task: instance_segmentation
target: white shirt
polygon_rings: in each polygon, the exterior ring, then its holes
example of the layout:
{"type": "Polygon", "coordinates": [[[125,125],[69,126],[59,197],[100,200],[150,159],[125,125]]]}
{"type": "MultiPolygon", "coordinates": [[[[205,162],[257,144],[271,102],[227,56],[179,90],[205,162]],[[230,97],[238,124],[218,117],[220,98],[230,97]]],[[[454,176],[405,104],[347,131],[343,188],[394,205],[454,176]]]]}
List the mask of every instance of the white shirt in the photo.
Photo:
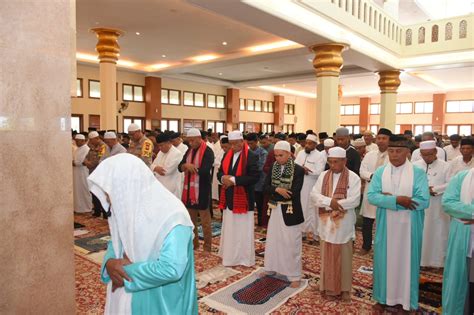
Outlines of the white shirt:
{"type": "Polygon", "coordinates": [[[461,155],[460,149],[460,145],[459,145],[455,148],[451,145],[447,145],[449,146],[445,146],[444,149],[447,155],[447,161],[450,161],[457,157],[461,155]]]}
{"type": "Polygon", "coordinates": [[[375,151],[379,150],[378,149],[378,147],[376,143],[371,143],[370,145],[366,145],[366,152],[375,151]]]}
{"type": "Polygon", "coordinates": [[[324,169],[326,163],[324,154],[315,149],[308,154],[305,150],[300,151],[295,159],[295,163],[310,170],[306,176],[305,174],[305,181],[308,179],[312,179],[316,181],[318,177],[324,169]]]}
{"type": "MultiPolygon", "coordinates": [[[[446,151],[439,147],[436,147],[437,151],[437,157],[439,160],[443,160],[446,161],[446,151]]],[[[411,163],[412,161],[412,163],[420,159],[421,159],[421,155],[420,150],[419,148],[412,152],[411,163]]]]}
{"type": "Polygon", "coordinates": [[[183,156],[184,156],[184,155],[187,151],[188,150],[188,146],[181,142],[176,148],[181,152],[183,156]]]}
{"type": "Polygon", "coordinates": [[[178,170],[178,166],[182,159],[182,155],[180,151],[172,145],[170,149],[167,153],[159,152],[150,167],[158,181],[159,181],[172,193],[176,195],[174,196],[180,197],[179,194],[181,182],[181,174],[178,170]],[[165,175],[161,175],[153,171],[156,166],[163,167],[165,171],[165,175]]]}
{"type": "MultiPolygon", "coordinates": [[[[449,181],[448,172],[448,162],[441,160],[434,160],[431,164],[427,165],[425,161],[422,159],[413,163],[413,165],[417,166],[425,171],[427,175],[428,179],[428,183],[432,188],[436,195],[440,195],[443,194],[446,188],[449,181]]],[[[430,203],[430,207],[432,206],[430,203]]]]}
{"type": "MultiPolygon", "coordinates": [[[[320,238],[325,241],[334,244],[346,244],[350,239],[355,237],[355,227],[356,217],[354,209],[360,204],[361,182],[359,176],[353,172],[349,170],[349,180],[347,190],[347,195],[346,199],[339,200],[338,203],[347,211],[342,219],[341,218],[337,225],[331,218],[323,219],[319,218],[319,225],[318,229],[320,238]]],[[[331,210],[330,205],[332,198],[322,195],[322,189],[323,179],[328,171],[321,173],[311,193],[311,197],[315,203],[317,209],[321,207],[325,208],[327,210],[331,210]]],[[[333,193],[336,188],[341,173],[337,174],[333,174],[333,193]]]]}
{"type": "Polygon", "coordinates": [[[472,159],[467,163],[464,162],[463,157],[462,155],[455,158],[451,161],[449,163],[449,168],[448,175],[450,179],[452,177],[461,171],[466,170],[468,170],[474,167],[474,158],[470,158],[472,159]]]}

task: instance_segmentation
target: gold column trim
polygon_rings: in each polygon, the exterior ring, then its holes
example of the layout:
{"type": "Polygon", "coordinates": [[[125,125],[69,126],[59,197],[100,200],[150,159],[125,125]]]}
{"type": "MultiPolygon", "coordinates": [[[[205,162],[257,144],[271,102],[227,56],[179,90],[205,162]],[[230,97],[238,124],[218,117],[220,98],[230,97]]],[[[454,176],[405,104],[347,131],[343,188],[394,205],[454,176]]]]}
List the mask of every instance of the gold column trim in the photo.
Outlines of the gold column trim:
{"type": "Polygon", "coordinates": [[[343,66],[342,51],[346,49],[348,45],[337,43],[327,43],[325,44],[319,44],[311,46],[310,50],[315,53],[315,57],[313,61],[313,66],[315,70],[317,77],[331,76],[338,77],[343,66]]]}
{"type": "Polygon", "coordinates": [[[118,38],[125,33],[121,30],[109,28],[94,28],[90,30],[95,33],[98,39],[96,46],[96,50],[98,53],[100,62],[107,62],[116,64],[119,56],[120,51],[120,47],[118,44],[118,38]]]}
{"type": "Polygon", "coordinates": [[[398,87],[400,86],[401,82],[401,81],[399,77],[400,73],[400,70],[384,70],[386,71],[381,71],[378,73],[380,78],[379,79],[378,84],[380,88],[381,92],[381,94],[390,93],[397,93],[398,87]]]}

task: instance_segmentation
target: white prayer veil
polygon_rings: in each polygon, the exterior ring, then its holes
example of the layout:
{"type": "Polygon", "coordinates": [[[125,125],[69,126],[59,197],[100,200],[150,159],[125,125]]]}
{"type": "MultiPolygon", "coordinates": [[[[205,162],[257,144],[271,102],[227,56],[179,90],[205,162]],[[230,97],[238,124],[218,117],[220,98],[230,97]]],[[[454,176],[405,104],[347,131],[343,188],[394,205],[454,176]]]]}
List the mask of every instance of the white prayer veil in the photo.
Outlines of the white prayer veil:
{"type": "Polygon", "coordinates": [[[124,251],[132,262],[138,262],[157,259],[163,243],[167,235],[175,226],[180,225],[194,227],[185,206],[157,180],[151,171],[142,160],[128,153],[122,153],[104,160],[88,178],[90,191],[97,196],[105,210],[111,209],[111,215],[108,220],[112,239],[113,247],[117,257],[121,257],[124,251]],[[107,200],[107,195],[109,196],[110,204],[107,200]]]}

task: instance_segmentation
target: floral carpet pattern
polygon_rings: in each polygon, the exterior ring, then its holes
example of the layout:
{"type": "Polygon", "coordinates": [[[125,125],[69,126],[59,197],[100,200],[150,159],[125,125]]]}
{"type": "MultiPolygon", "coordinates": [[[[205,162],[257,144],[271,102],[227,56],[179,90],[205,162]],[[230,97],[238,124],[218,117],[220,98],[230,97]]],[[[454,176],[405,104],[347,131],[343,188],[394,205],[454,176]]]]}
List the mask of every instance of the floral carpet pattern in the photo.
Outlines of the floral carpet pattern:
{"type": "MultiPolygon", "coordinates": [[[[353,261],[353,285],[351,302],[343,302],[337,297],[323,295],[315,289],[319,281],[320,259],[319,245],[303,241],[303,271],[304,277],[309,283],[306,289],[289,300],[272,314],[377,314],[381,312],[374,312],[373,307],[375,303],[371,298],[372,292],[372,275],[356,271],[362,266],[372,267],[372,255],[361,256],[357,254],[362,242],[360,231],[357,231],[353,261]]],[[[88,252],[76,248],[75,253],[76,275],[76,297],[77,313],[82,314],[102,314],[105,303],[105,285],[100,282],[100,265],[92,259],[88,258],[88,252]]],[[[208,285],[198,291],[198,300],[246,276],[259,267],[263,266],[263,257],[256,255],[256,266],[252,267],[237,266],[232,268],[241,272],[223,281],[208,285]]],[[[212,254],[205,253],[201,250],[195,251],[195,263],[196,273],[215,267],[221,263],[221,259],[217,255],[220,237],[213,237],[212,254]]],[[[107,221],[87,215],[75,215],[75,222],[83,224],[89,233],[75,237],[78,239],[108,232],[107,221]]],[[[439,313],[439,295],[433,296],[433,292],[420,291],[420,307],[417,314],[432,314],[439,313]]],[[[426,269],[421,272],[422,282],[438,284],[442,282],[442,271],[438,269],[426,269]]],[[[220,313],[203,303],[199,303],[199,314],[218,314],[220,313]]],[[[256,227],[255,240],[265,237],[265,229],[256,227]]],[[[396,314],[401,313],[400,308],[392,307],[385,309],[384,314],[396,314]]],[[[257,252],[263,252],[265,242],[255,242],[255,248],[257,252]]],[[[221,215],[216,213],[214,220],[219,221],[221,215]]]]}

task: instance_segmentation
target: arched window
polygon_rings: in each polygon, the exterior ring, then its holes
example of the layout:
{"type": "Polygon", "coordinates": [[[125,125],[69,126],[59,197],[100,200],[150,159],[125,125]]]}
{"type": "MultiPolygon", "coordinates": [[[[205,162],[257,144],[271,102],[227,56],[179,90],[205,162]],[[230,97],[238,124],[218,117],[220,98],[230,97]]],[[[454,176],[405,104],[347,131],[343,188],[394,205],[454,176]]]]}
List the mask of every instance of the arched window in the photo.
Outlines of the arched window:
{"type": "Polygon", "coordinates": [[[386,23],[387,25],[386,17],[384,17],[383,24],[383,33],[385,36],[386,32],[386,23]]]}
{"type": "Polygon", "coordinates": [[[397,25],[396,30],[396,42],[400,41],[399,40],[399,28],[397,25]]]}
{"type": "Polygon", "coordinates": [[[395,36],[395,24],[392,23],[391,35],[391,39],[394,40],[395,36]]]}
{"type": "Polygon", "coordinates": [[[356,0],[352,0],[352,14],[355,18],[356,14],[356,6],[355,8],[356,4],[356,0]]]}
{"type": "Polygon", "coordinates": [[[467,36],[467,21],[465,20],[461,20],[459,24],[459,37],[460,39],[468,37],[467,36]]]}
{"type": "Polygon", "coordinates": [[[367,21],[367,3],[364,3],[364,18],[363,20],[365,24],[367,21]]]}
{"type": "Polygon", "coordinates": [[[339,7],[342,8],[342,0],[339,0],[339,7]]]}
{"type": "Polygon", "coordinates": [[[424,44],[425,42],[425,29],[424,27],[420,27],[418,31],[418,44],[424,44]]]}
{"type": "Polygon", "coordinates": [[[434,42],[438,42],[439,29],[438,25],[433,25],[432,28],[431,41],[434,42]]]}
{"type": "Polygon", "coordinates": [[[450,22],[448,22],[445,27],[445,40],[451,40],[452,38],[452,23],[450,22]]]}
{"type": "Polygon", "coordinates": [[[361,0],[358,0],[358,18],[360,21],[361,17],[361,0]]]}
{"type": "Polygon", "coordinates": [[[412,43],[412,31],[411,29],[407,29],[406,34],[406,46],[410,46],[412,43]]]}
{"type": "Polygon", "coordinates": [[[369,26],[372,26],[372,7],[370,7],[369,10],[369,26]]]}
{"type": "Polygon", "coordinates": [[[376,9],[374,12],[374,29],[377,29],[378,23],[378,15],[376,9]]]}
{"type": "Polygon", "coordinates": [[[379,27],[378,31],[381,32],[382,28],[382,17],[380,13],[379,16],[379,20],[378,18],[379,27]]]}

